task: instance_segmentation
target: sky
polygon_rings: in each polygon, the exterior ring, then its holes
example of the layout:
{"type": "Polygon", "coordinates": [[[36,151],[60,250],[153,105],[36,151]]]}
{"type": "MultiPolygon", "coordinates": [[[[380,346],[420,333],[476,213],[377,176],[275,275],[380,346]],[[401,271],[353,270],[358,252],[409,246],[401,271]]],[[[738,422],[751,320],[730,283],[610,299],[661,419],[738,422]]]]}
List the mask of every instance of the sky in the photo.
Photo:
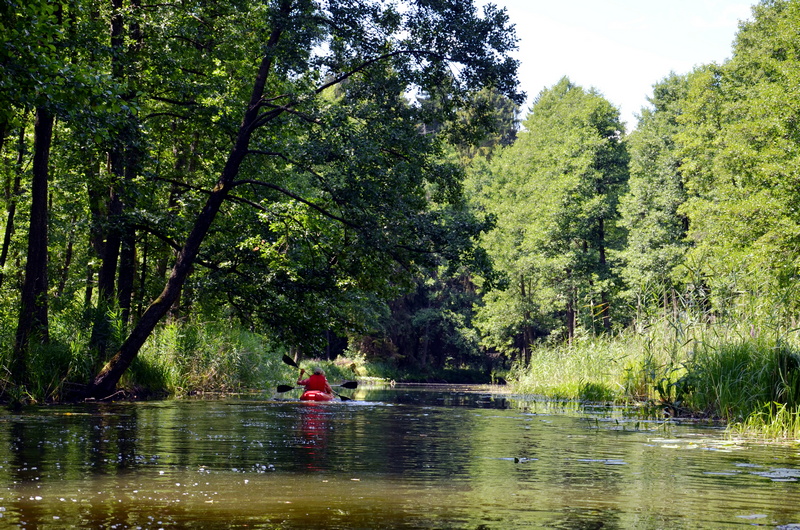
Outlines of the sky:
{"type": "Polygon", "coordinates": [[[519,50],[513,56],[520,61],[519,80],[528,97],[524,110],[525,115],[539,91],[554,85],[564,76],[584,88],[595,88],[620,110],[628,131],[636,127],[638,115],[652,93],[652,86],[673,72],[680,74],[688,73],[696,66],[713,62],[722,63],[731,56],[733,44],[740,20],[751,19],[751,8],[758,0],[481,0],[479,6],[490,2],[506,9],[511,23],[516,26],[519,50]]]}

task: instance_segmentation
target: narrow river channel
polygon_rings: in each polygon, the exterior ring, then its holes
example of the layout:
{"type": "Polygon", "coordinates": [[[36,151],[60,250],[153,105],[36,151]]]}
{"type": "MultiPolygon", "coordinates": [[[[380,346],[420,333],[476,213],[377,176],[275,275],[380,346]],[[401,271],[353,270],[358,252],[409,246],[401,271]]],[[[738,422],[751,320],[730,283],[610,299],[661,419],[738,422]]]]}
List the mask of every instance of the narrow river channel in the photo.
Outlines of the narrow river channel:
{"type": "Polygon", "coordinates": [[[490,388],[397,387],[392,389],[358,389],[354,401],[311,404],[259,394],[224,398],[41,407],[0,415],[0,528],[262,528],[266,529],[333,528],[456,528],[479,529],[538,528],[590,529],[597,528],[800,528],[800,456],[797,447],[761,445],[730,441],[718,427],[693,423],[646,421],[615,409],[542,402],[496,393],[490,388]]]}

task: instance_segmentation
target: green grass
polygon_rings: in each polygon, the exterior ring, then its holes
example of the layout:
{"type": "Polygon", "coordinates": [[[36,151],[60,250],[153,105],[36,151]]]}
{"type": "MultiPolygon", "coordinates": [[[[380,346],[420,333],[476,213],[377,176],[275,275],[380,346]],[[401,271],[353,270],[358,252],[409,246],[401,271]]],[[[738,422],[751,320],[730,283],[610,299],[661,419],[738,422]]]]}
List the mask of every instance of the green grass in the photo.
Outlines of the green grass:
{"type": "Polygon", "coordinates": [[[623,401],[629,399],[631,391],[636,391],[638,399],[651,379],[642,377],[630,341],[621,339],[596,338],[577,341],[571,345],[564,344],[537,348],[533,351],[530,364],[526,367],[518,364],[513,367],[507,378],[514,391],[529,394],[536,394],[559,399],[572,399],[586,401],[623,401]]]}
{"type": "Polygon", "coordinates": [[[193,323],[170,324],[158,329],[150,338],[140,352],[136,360],[121,381],[122,386],[136,392],[161,393],[176,395],[191,392],[234,392],[269,389],[291,377],[291,371],[281,360],[283,349],[273,345],[264,337],[233,326],[217,323],[191,322],[193,323]]]}
{"type": "Polygon", "coordinates": [[[729,428],[730,433],[740,436],[757,438],[762,440],[777,441],[789,441],[800,444],[800,410],[796,407],[792,407],[785,404],[772,402],[764,404],[761,410],[754,411],[743,421],[732,423],[729,428]]]}
{"type": "Polygon", "coordinates": [[[687,363],[687,372],[684,378],[687,388],[687,404],[695,409],[731,422],[744,422],[752,415],[760,413],[765,405],[777,403],[795,410],[800,404],[800,354],[791,346],[784,342],[757,338],[750,338],[734,342],[715,345],[702,345],[687,363]]]}

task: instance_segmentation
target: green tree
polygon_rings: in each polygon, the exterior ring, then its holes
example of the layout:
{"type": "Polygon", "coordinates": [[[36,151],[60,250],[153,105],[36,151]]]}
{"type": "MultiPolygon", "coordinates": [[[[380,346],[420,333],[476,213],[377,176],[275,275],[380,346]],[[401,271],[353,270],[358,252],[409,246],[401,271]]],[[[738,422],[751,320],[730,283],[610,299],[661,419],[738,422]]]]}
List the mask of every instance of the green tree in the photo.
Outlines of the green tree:
{"type": "MultiPolygon", "coordinates": [[[[86,95],[87,69],[72,64],[73,53],[77,50],[75,26],[82,3],[72,3],[35,1],[20,5],[4,2],[0,10],[0,24],[3,36],[0,42],[0,62],[3,66],[2,87],[3,110],[0,119],[5,124],[10,123],[15,112],[22,116],[34,116],[30,193],[24,275],[20,288],[20,310],[14,342],[11,369],[12,380],[24,386],[28,380],[28,351],[36,344],[49,342],[48,235],[50,199],[51,156],[56,118],[66,119],[82,103],[80,99],[86,95]]],[[[10,244],[19,193],[7,193],[7,222],[2,255],[5,262],[10,244]]],[[[20,133],[18,168],[24,167],[25,146],[24,123],[17,117],[20,133]]],[[[22,176],[18,169],[13,186],[6,187],[21,192],[20,180],[22,176]]]]}
{"type": "MultiPolygon", "coordinates": [[[[370,359],[391,363],[402,369],[409,369],[417,373],[432,369],[467,368],[485,368],[491,360],[480,353],[477,332],[472,324],[475,306],[480,300],[474,282],[475,275],[492,276],[491,265],[483,255],[479,258],[468,266],[450,267],[445,263],[419,271],[415,279],[413,290],[390,302],[387,311],[379,311],[369,333],[356,339],[359,346],[370,359]]],[[[458,112],[455,120],[446,124],[436,122],[435,118],[442,106],[432,97],[417,97],[423,109],[435,121],[424,123],[424,129],[427,134],[442,133],[452,147],[447,148],[445,156],[467,166],[477,158],[485,160],[502,147],[511,144],[516,136],[518,106],[513,100],[494,89],[483,89],[470,97],[469,104],[458,112]]]]}
{"type": "Polygon", "coordinates": [[[617,202],[626,188],[628,155],[621,137],[624,131],[616,108],[595,91],[587,91],[565,79],[539,94],[516,142],[496,156],[486,171],[476,177],[473,185],[484,209],[497,217],[498,229],[485,238],[489,253],[508,278],[508,291],[488,294],[480,321],[489,345],[498,348],[517,347],[525,360],[529,358],[529,347],[535,338],[562,331],[570,340],[574,335],[580,309],[586,308],[584,326],[591,330],[596,324],[607,330],[610,326],[610,302],[620,285],[609,258],[609,250],[621,249],[626,234],[617,225],[617,202]],[[564,327],[553,328],[553,317],[559,315],[564,327]],[[504,321],[514,326],[501,331],[496,323],[504,321]]]}
{"type": "Polygon", "coordinates": [[[679,138],[688,199],[682,211],[689,219],[689,237],[693,245],[688,257],[694,280],[710,286],[712,305],[721,312],[745,292],[782,295],[794,284],[797,272],[797,246],[800,236],[800,220],[797,213],[798,193],[795,185],[800,151],[797,128],[800,81],[800,38],[796,30],[800,21],[800,2],[776,0],[762,2],[753,8],[754,19],[742,24],[736,38],[732,59],[720,66],[711,65],[691,74],[687,105],[680,119],[682,129],[679,138]]]}
{"type": "MultiPolygon", "coordinates": [[[[449,93],[440,118],[447,122],[474,91],[490,85],[514,97],[516,62],[505,56],[515,43],[504,13],[489,5],[480,17],[470,1],[408,2],[401,8],[377,2],[316,2],[282,0],[263,5],[237,6],[247,14],[245,27],[221,26],[231,47],[216,67],[229,79],[241,79],[255,49],[261,58],[249,96],[242,99],[243,86],[236,83],[218,97],[230,101],[247,101],[238,126],[228,104],[215,119],[234,138],[226,156],[205,163],[221,172],[196,216],[188,218],[189,228],[162,293],[150,304],[116,354],[92,381],[90,393],[102,397],[110,394],[150,333],[178,299],[207,239],[207,249],[220,252],[212,262],[217,271],[237,275],[250,287],[255,269],[268,278],[267,294],[281,283],[340,292],[398,292],[405,272],[430,264],[438,254],[453,263],[469,254],[473,241],[483,227],[466,208],[461,197],[458,167],[440,161],[441,137],[420,134],[420,109],[406,104],[406,94],[413,90],[449,93]],[[240,259],[220,259],[231,246],[242,253],[255,252],[262,260],[259,267],[245,266],[240,259]],[[343,97],[334,97],[332,89],[346,81],[343,97]],[[219,217],[227,232],[222,234],[213,227],[219,217]]],[[[296,294],[277,290],[271,293],[291,300],[296,294]]]]}
{"type": "Polygon", "coordinates": [[[653,108],[643,108],[637,129],[626,138],[630,154],[630,170],[629,189],[620,202],[621,223],[628,231],[627,243],[620,255],[625,264],[621,273],[639,307],[650,301],[644,299],[655,294],[657,299],[667,295],[674,286],[675,269],[683,263],[687,245],[685,239],[688,221],[678,210],[687,199],[680,170],[681,162],[675,137],[681,129],[678,120],[686,100],[688,88],[688,77],[672,74],[654,86],[653,96],[649,100],[653,108]]]}

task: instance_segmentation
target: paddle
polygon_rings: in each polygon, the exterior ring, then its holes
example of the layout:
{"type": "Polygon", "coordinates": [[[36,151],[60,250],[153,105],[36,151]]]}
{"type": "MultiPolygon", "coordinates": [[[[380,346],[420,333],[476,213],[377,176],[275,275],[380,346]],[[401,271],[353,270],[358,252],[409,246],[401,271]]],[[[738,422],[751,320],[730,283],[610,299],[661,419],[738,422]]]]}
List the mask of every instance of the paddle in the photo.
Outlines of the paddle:
{"type": "Polygon", "coordinates": [[[284,354],[282,358],[282,361],[286,364],[295,368],[300,368],[298,364],[290,357],[286,354],[284,354]]]}
{"type": "Polygon", "coordinates": [[[341,401],[350,401],[351,399],[351,398],[344,396],[336,392],[333,392],[334,394],[335,395],[341,399],[341,401]]]}
{"type": "MultiPolygon", "coordinates": [[[[290,391],[298,387],[290,385],[278,385],[277,390],[278,393],[282,393],[290,391]]],[[[338,397],[343,401],[350,401],[352,398],[347,397],[336,392],[333,392],[334,395],[338,397]]]]}
{"type": "MultiPolygon", "coordinates": [[[[358,387],[358,382],[354,381],[347,381],[337,385],[332,385],[332,387],[341,387],[349,389],[354,389],[358,387]]],[[[287,392],[299,387],[292,385],[278,385],[277,392],[280,393],[287,392]]]]}

